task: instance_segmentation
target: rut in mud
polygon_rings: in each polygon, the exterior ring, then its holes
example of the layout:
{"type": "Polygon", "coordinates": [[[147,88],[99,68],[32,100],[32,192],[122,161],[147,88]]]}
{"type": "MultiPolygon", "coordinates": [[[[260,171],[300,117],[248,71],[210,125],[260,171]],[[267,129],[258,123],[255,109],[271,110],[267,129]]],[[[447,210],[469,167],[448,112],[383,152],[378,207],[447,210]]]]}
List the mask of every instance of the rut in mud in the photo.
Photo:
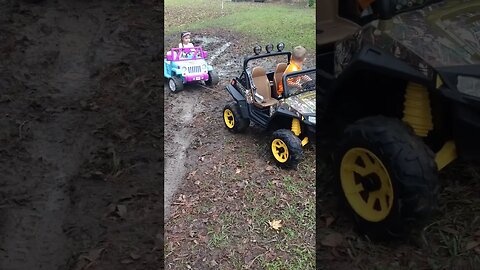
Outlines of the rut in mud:
{"type": "MultiPolygon", "coordinates": [[[[165,154],[165,194],[164,198],[165,208],[165,219],[169,219],[171,204],[175,193],[179,185],[181,185],[187,171],[187,166],[196,164],[197,160],[188,160],[187,150],[195,139],[194,132],[197,126],[194,125],[194,119],[200,117],[201,113],[207,111],[214,115],[218,114],[218,108],[211,108],[204,105],[205,100],[218,98],[217,91],[222,91],[226,79],[236,73],[240,72],[239,66],[232,70],[230,65],[224,65],[225,62],[231,62],[233,56],[228,50],[232,43],[220,37],[195,36],[195,42],[209,52],[208,63],[213,66],[221,79],[218,85],[212,87],[208,87],[202,83],[187,84],[182,92],[175,93],[171,93],[166,82],[164,87],[165,95],[165,139],[166,143],[165,154]]],[[[223,102],[219,102],[219,106],[223,106],[223,102]]],[[[169,49],[167,45],[165,49],[169,49]]]]}
{"type": "Polygon", "coordinates": [[[160,61],[154,61],[156,54],[161,50],[162,38],[153,34],[161,31],[161,10],[158,2],[132,4],[123,0],[98,3],[91,1],[45,1],[37,5],[4,1],[0,5],[0,56],[2,60],[0,64],[0,128],[0,170],[4,172],[0,181],[0,269],[84,269],[88,264],[108,268],[121,269],[125,267],[145,269],[158,265],[161,255],[160,236],[163,210],[161,206],[162,146],[160,95],[160,61]]]}

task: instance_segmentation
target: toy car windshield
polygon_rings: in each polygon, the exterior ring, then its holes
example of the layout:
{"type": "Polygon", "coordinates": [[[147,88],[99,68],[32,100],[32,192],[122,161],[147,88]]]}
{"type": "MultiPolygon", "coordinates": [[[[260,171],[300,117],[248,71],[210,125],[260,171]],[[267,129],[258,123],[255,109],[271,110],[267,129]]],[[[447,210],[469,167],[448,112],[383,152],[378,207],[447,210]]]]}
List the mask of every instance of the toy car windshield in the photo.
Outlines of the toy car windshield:
{"type": "Polygon", "coordinates": [[[168,53],[167,51],[166,59],[169,61],[183,61],[190,60],[205,59],[207,56],[207,52],[203,51],[202,47],[194,47],[192,48],[172,48],[168,53]]]}
{"type": "Polygon", "coordinates": [[[316,87],[316,69],[309,69],[301,71],[294,72],[284,75],[283,82],[285,90],[285,97],[287,97],[300,94],[301,93],[309,91],[315,91],[316,87]]]}

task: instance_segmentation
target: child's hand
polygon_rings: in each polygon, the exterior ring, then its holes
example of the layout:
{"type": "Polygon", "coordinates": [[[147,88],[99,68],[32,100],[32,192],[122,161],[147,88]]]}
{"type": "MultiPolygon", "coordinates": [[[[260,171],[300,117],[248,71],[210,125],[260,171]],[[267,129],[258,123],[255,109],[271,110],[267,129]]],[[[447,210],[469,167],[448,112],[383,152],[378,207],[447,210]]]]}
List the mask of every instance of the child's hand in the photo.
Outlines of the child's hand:
{"type": "Polygon", "coordinates": [[[307,75],[303,75],[302,78],[303,80],[308,81],[312,81],[312,79],[307,75]]]}

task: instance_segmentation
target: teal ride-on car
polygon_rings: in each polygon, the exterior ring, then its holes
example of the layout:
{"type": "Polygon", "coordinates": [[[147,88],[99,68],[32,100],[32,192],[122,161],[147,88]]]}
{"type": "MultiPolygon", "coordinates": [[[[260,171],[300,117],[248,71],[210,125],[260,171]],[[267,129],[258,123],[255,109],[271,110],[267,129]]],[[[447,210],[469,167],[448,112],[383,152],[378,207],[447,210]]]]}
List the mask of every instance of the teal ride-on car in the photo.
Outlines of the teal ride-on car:
{"type": "Polygon", "coordinates": [[[218,76],[211,65],[208,64],[206,60],[208,53],[201,48],[203,47],[194,47],[190,48],[172,48],[166,55],[164,62],[164,76],[168,81],[169,89],[173,92],[177,92],[183,90],[184,84],[195,82],[205,82],[206,85],[212,86],[217,84],[219,80],[218,76]]]}

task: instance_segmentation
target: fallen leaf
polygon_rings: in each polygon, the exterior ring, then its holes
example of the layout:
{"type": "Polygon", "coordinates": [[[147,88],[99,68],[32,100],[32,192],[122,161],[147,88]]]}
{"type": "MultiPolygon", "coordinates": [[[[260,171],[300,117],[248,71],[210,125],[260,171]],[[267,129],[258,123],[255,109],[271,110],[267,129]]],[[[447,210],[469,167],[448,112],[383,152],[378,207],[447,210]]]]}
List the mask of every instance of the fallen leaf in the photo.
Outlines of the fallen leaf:
{"type": "Polygon", "coordinates": [[[100,257],[102,253],[105,249],[103,248],[99,248],[97,249],[91,250],[88,255],[88,256],[83,257],[85,258],[91,262],[95,261],[100,258],[100,257]]]}
{"type": "Polygon", "coordinates": [[[478,246],[479,244],[480,246],[480,242],[474,241],[470,241],[472,242],[467,243],[465,249],[465,250],[469,250],[478,246]]]}
{"type": "Polygon", "coordinates": [[[342,234],[338,233],[332,233],[328,235],[321,241],[321,243],[322,245],[330,247],[336,247],[342,244],[344,240],[344,238],[342,234]]]}
{"type": "Polygon", "coordinates": [[[130,257],[134,260],[138,260],[141,256],[139,254],[132,252],[131,254],[130,252],[130,257]]]}
{"type": "Polygon", "coordinates": [[[335,218],[330,216],[328,218],[327,216],[325,223],[326,221],[326,226],[327,228],[334,222],[335,218]]]}
{"type": "Polygon", "coordinates": [[[127,209],[125,205],[117,205],[117,214],[121,217],[123,218],[126,214],[127,213],[127,209]]]}
{"type": "Polygon", "coordinates": [[[266,171],[270,171],[274,169],[273,166],[268,165],[266,168],[266,171]]]}
{"type": "Polygon", "coordinates": [[[275,230],[279,230],[282,226],[281,222],[283,221],[279,220],[271,220],[273,221],[269,221],[268,223],[271,227],[272,228],[275,230]]]}
{"type": "Polygon", "coordinates": [[[236,174],[239,174],[241,171],[241,169],[237,168],[236,170],[236,174]]]}

